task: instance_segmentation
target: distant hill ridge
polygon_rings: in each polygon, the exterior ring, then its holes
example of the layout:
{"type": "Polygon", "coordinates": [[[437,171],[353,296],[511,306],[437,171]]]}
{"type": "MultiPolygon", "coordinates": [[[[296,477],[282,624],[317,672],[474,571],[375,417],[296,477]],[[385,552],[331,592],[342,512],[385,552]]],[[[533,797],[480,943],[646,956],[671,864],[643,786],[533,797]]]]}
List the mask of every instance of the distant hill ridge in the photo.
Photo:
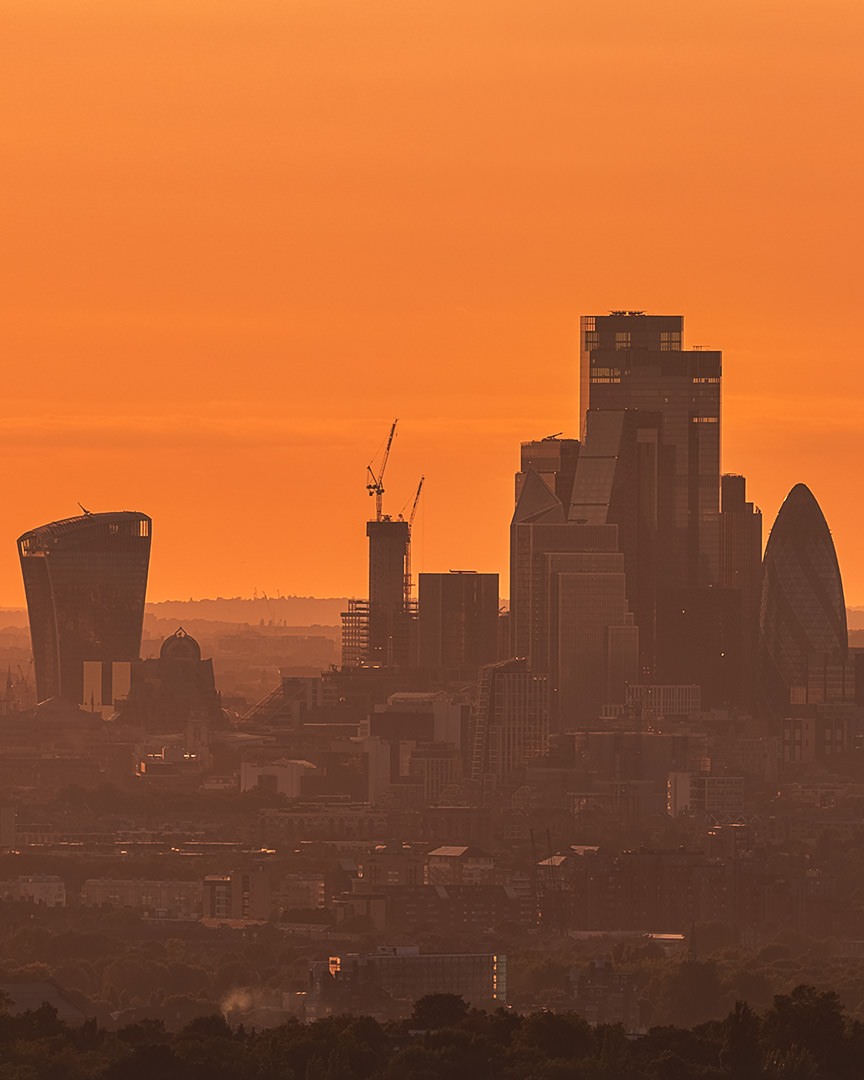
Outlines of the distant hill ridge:
{"type": "Polygon", "coordinates": [[[240,597],[191,600],[186,601],[174,600],[146,604],[146,612],[158,618],[167,619],[190,619],[235,623],[283,623],[290,626],[336,625],[340,622],[340,613],[347,608],[347,598],[324,598],[292,596],[247,598],[240,597]]]}

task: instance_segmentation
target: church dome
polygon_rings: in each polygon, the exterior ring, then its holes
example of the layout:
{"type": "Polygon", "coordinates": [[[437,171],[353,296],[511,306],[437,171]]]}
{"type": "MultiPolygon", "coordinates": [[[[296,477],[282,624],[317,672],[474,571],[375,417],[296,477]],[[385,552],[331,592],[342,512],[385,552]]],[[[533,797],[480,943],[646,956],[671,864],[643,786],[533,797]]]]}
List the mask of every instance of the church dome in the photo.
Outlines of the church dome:
{"type": "Polygon", "coordinates": [[[172,635],[165,639],[160,650],[160,659],[195,661],[201,661],[201,650],[197,640],[186,633],[181,627],[172,635]]]}

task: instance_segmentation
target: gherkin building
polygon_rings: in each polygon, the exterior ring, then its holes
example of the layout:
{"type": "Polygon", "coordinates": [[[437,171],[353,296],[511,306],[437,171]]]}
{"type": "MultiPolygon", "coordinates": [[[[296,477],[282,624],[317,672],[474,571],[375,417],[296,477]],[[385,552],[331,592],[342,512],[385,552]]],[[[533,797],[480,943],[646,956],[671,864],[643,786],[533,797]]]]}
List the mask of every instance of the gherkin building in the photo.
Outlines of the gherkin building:
{"type": "Polygon", "coordinates": [[[760,659],[762,695],[766,706],[777,712],[789,704],[791,687],[806,685],[808,655],[817,652],[846,653],[848,645],[846,615],[841,575],[830,531],[818,503],[806,484],[797,484],[789,493],[779,511],[769,537],[764,556],[760,619],[761,654],[760,659]]]}

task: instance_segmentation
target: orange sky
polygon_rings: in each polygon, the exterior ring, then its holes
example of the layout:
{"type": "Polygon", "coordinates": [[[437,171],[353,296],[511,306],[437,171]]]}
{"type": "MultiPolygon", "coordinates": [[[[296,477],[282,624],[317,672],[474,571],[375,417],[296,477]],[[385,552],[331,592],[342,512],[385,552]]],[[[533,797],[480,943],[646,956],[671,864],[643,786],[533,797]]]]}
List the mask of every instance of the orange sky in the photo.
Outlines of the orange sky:
{"type": "Polygon", "coordinates": [[[140,509],[155,518],[150,599],[269,592],[361,596],[365,590],[365,467],[395,415],[401,417],[385,497],[393,513],[409,498],[422,472],[427,478],[415,538],[415,568],[504,570],[519,439],[577,430],[577,315],[622,307],[685,315],[686,342],[724,350],[724,469],[744,473],[769,525],[786,491],[798,480],[810,484],[834,532],[849,602],[864,604],[864,559],[860,555],[864,365],[860,361],[864,5],[858,0],[215,0],[6,0],[0,32],[3,396],[4,530],[0,539],[0,603],[23,602],[14,538],[30,526],[89,510],[140,509]]]}

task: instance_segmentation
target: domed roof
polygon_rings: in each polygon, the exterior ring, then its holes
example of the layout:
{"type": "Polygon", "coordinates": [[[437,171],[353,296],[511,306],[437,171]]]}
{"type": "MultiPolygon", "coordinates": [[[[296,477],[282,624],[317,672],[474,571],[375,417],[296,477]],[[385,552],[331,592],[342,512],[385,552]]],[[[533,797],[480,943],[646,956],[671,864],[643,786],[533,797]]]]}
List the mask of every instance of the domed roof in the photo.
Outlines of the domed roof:
{"type": "Polygon", "coordinates": [[[763,671],[768,681],[788,699],[788,689],[806,680],[808,654],[815,652],[846,651],[848,643],[845,605],[841,575],[831,534],[817,501],[806,484],[798,484],[790,491],[777,516],[765,549],[760,619],[763,671]]]}
{"type": "Polygon", "coordinates": [[[201,661],[201,650],[197,640],[186,633],[181,627],[172,635],[165,639],[160,650],[160,659],[201,661]]]}

